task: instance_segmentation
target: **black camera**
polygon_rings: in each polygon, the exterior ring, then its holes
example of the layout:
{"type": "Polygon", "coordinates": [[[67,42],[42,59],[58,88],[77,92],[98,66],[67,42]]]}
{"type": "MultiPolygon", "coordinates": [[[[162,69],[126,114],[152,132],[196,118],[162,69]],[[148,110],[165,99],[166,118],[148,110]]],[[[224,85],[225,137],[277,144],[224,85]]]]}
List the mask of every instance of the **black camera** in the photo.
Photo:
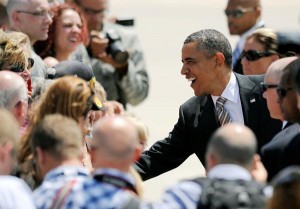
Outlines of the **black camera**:
{"type": "Polygon", "coordinates": [[[121,64],[126,63],[129,57],[129,53],[126,50],[122,44],[120,36],[114,30],[110,30],[106,32],[105,36],[109,41],[108,46],[106,50],[107,54],[110,54],[116,62],[121,64]]]}

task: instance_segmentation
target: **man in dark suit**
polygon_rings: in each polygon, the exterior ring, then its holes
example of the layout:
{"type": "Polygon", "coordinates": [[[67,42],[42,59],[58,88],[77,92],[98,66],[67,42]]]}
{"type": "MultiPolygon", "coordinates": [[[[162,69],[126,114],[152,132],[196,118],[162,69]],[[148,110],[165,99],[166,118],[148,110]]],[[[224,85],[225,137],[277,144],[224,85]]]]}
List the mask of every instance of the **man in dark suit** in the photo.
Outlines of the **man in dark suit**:
{"type": "Polygon", "coordinates": [[[259,85],[263,78],[262,76],[245,76],[233,73],[231,68],[232,52],[230,44],[224,35],[215,30],[208,29],[194,33],[187,37],[182,48],[182,58],[183,66],[181,72],[191,84],[191,86],[196,96],[191,98],[180,107],[178,122],[168,137],[163,140],[156,142],[149,150],[144,152],[138,162],[136,162],[136,168],[144,180],[154,177],[175,168],[185,161],[189,156],[195,153],[204,165],[205,160],[204,157],[208,140],[212,133],[221,125],[216,112],[215,104],[222,112],[227,112],[230,117],[229,121],[244,124],[252,129],[258,139],[258,145],[259,149],[273,137],[281,129],[281,122],[277,120],[271,119],[259,85]],[[219,107],[219,97],[226,101],[224,107],[219,107]]]}
{"type": "Polygon", "coordinates": [[[231,35],[238,35],[239,39],[233,52],[232,64],[233,66],[233,71],[238,73],[243,74],[243,71],[241,63],[241,54],[243,50],[246,39],[254,30],[264,27],[264,21],[261,20],[262,7],[261,6],[260,0],[228,0],[225,12],[227,19],[228,28],[231,35]]]}
{"type": "MultiPolygon", "coordinates": [[[[280,171],[284,168],[291,165],[298,164],[300,165],[300,156],[299,152],[300,148],[300,138],[299,134],[300,128],[300,116],[299,112],[297,108],[297,99],[295,90],[292,87],[293,72],[300,68],[300,59],[292,58],[284,58],[276,62],[285,62],[286,64],[284,69],[277,89],[279,105],[283,114],[283,118],[290,123],[295,123],[286,127],[273,138],[269,143],[262,147],[261,154],[263,163],[268,173],[268,182],[280,171]]],[[[275,75],[279,76],[282,74],[277,74],[275,75]]],[[[268,78],[268,72],[266,76],[268,78]]]]}

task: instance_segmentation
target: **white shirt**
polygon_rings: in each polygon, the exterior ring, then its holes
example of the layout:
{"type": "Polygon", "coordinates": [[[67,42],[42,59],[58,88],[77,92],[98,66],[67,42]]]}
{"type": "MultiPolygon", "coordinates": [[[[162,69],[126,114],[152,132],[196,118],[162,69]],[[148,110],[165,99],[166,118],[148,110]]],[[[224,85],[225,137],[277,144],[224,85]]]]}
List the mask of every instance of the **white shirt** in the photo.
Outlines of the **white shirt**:
{"type": "Polygon", "coordinates": [[[12,176],[0,176],[0,208],[3,209],[33,209],[37,208],[34,205],[30,188],[28,186],[24,181],[16,177],[12,176]]]}
{"type": "MultiPolygon", "coordinates": [[[[240,124],[244,124],[243,112],[241,103],[239,91],[239,87],[235,76],[234,73],[231,73],[231,77],[226,87],[222,93],[221,96],[227,99],[226,104],[225,102],[224,107],[229,113],[230,117],[232,121],[240,124]]],[[[220,96],[215,96],[211,95],[212,98],[215,106],[216,108],[216,102],[219,97],[220,96]]]]}

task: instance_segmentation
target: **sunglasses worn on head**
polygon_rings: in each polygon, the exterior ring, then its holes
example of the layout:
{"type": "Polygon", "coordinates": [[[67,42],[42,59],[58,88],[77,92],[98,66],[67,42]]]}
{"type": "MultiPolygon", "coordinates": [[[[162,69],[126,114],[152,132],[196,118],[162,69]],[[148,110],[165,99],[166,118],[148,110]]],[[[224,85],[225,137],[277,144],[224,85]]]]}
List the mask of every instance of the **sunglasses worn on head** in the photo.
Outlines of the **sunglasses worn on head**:
{"type": "Polygon", "coordinates": [[[282,99],[286,96],[288,91],[292,90],[292,88],[291,87],[287,88],[281,87],[282,86],[278,86],[276,90],[279,98],[282,99]]]}
{"type": "Polygon", "coordinates": [[[269,88],[276,88],[279,86],[274,84],[268,84],[262,83],[260,84],[263,91],[264,92],[269,88]]]}
{"type": "Polygon", "coordinates": [[[263,52],[259,52],[255,50],[250,50],[246,51],[243,51],[241,55],[242,59],[244,57],[249,61],[255,61],[261,58],[266,57],[267,57],[274,54],[275,53],[267,51],[263,52]]]}
{"type": "MultiPolygon", "coordinates": [[[[20,73],[22,73],[25,69],[25,65],[23,63],[17,62],[19,63],[15,63],[9,70],[13,72],[20,73]]],[[[27,68],[28,70],[32,68],[34,64],[34,60],[32,58],[28,58],[28,64],[27,68]]]]}
{"type": "Polygon", "coordinates": [[[246,12],[254,11],[255,9],[255,7],[251,7],[249,8],[241,8],[233,10],[226,10],[224,11],[226,16],[228,17],[231,16],[235,18],[239,18],[243,16],[246,12]]]}

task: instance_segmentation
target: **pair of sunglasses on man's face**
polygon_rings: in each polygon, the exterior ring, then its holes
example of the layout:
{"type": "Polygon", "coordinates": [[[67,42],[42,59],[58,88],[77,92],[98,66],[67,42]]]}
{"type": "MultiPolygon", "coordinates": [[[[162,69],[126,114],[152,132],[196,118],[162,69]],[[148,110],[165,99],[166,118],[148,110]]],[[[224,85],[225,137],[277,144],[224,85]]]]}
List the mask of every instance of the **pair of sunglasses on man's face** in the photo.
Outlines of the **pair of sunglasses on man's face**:
{"type": "MultiPolygon", "coordinates": [[[[18,62],[16,63],[11,67],[10,68],[9,70],[13,72],[20,73],[22,73],[25,69],[25,64],[23,63],[18,62]]],[[[32,58],[28,58],[28,64],[27,68],[28,70],[32,68],[34,64],[34,60],[32,58]]]]}
{"type": "Polygon", "coordinates": [[[274,84],[269,84],[261,83],[261,87],[263,91],[264,92],[268,90],[266,89],[272,88],[276,88],[276,91],[279,98],[282,99],[286,96],[288,91],[292,90],[292,88],[291,87],[285,88],[281,86],[274,84]]]}
{"type": "Polygon", "coordinates": [[[248,8],[242,8],[231,10],[226,9],[224,12],[227,17],[231,16],[235,18],[239,18],[243,16],[246,12],[254,11],[255,9],[255,7],[252,7],[248,8]]]}
{"type": "Polygon", "coordinates": [[[264,52],[260,52],[255,50],[249,50],[247,51],[243,51],[241,55],[241,58],[245,57],[248,61],[255,61],[261,58],[270,56],[275,54],[275,53],[267,51],[264,52]]]}

